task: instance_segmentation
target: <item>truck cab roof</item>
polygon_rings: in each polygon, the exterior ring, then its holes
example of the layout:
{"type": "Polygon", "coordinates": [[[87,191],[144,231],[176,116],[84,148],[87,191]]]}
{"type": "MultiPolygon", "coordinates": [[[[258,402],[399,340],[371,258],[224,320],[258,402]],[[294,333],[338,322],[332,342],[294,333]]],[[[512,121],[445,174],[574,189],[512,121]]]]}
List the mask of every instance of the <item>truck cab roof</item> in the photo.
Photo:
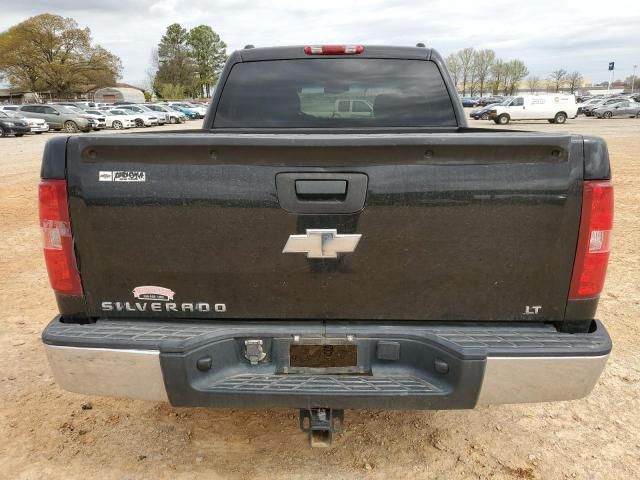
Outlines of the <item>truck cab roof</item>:
{"type": "Polygon", "coordinates": [[[346,57],[359,56],[357,57],[400,59],[432,59],[432,55],[437,54],[433,49],[424,47],[394,46],[363,45],[364,50],[360,53],[354,54],[326,55],[311,55],[304,53],[305,45],[299,45],[295,46],[287,46],[245,49],[234,52],[230,58],[230,62],[234,60],[234,56],[238,57],[237,61],[283,60],[287,59],[310,58],[316,58],[329,56],[334,57],[346,57]]]}

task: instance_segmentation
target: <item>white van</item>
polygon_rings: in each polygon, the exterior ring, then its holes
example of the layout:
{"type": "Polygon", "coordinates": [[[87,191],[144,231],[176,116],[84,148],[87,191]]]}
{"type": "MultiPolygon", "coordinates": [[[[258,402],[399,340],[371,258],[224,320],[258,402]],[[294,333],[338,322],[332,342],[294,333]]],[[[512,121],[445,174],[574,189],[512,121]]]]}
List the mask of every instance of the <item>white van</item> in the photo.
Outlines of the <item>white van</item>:
{"type": "Polygon", "coordinates": [[[516,96],[508,100],[501,104],[494,106],[489,112],[489,118],[494,120],[498,124],[504,125],[509,123],[509,121],[524,120],[547,120],[551,123],[563,124],[569,118],[575,118],[577,114],[577,107],[574,95],[558,94],[548,94],[546,95],[522,95],[516,96]]]}

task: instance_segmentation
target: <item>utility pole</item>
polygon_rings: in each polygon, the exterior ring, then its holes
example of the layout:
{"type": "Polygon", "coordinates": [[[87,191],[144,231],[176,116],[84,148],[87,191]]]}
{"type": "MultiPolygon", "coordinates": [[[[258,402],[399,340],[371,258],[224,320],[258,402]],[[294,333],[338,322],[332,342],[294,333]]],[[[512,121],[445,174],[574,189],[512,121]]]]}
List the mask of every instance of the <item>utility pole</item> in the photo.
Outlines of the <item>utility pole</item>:
{"type": "Polygon", "coordinates": [[[638,66],[639,65],[633,65],[633,72],[632,81],[631,92],[633,95],[634,91],[634,87],[636,74],[636,70],[638,66]]]}
{"type": "Polygon", "coordinates": [[[610,76],[607,91],[607,95],[609,95],[612,82],[613,78],[614,70],[615,66],[615,62],[609,62],[608,70],[610,71],[610,76]]]}

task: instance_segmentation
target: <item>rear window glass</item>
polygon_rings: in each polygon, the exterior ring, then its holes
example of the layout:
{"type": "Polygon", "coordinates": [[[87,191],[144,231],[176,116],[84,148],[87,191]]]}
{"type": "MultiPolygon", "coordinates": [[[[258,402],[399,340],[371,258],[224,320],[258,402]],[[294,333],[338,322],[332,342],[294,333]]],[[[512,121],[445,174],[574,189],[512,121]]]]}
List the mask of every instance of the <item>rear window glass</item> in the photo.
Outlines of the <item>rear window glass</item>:
{"type": "Polygon", "coordinates": [[[235,64],[225,84],[214,120],[214,128],[304,128],[457,126],[454,109],[439,70],[433,62],[417,60],[351,58],[338,59],[331,58],[261,61],[235,64]]]}

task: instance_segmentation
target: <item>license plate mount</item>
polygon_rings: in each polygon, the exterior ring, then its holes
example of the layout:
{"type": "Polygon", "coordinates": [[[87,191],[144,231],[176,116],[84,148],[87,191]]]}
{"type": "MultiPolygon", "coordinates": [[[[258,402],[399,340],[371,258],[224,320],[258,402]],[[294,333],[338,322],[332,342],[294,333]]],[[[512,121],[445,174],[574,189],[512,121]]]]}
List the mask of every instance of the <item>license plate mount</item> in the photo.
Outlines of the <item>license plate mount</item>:
{"type": "Polygon", "coordinates": [[[328,374],[345,373],[363,373],[359,367],[358,362],[358,348],[356,344],[291,344],[289,348],[289,373],[310,373],[319,374],[324,373],[328,374]]]}

